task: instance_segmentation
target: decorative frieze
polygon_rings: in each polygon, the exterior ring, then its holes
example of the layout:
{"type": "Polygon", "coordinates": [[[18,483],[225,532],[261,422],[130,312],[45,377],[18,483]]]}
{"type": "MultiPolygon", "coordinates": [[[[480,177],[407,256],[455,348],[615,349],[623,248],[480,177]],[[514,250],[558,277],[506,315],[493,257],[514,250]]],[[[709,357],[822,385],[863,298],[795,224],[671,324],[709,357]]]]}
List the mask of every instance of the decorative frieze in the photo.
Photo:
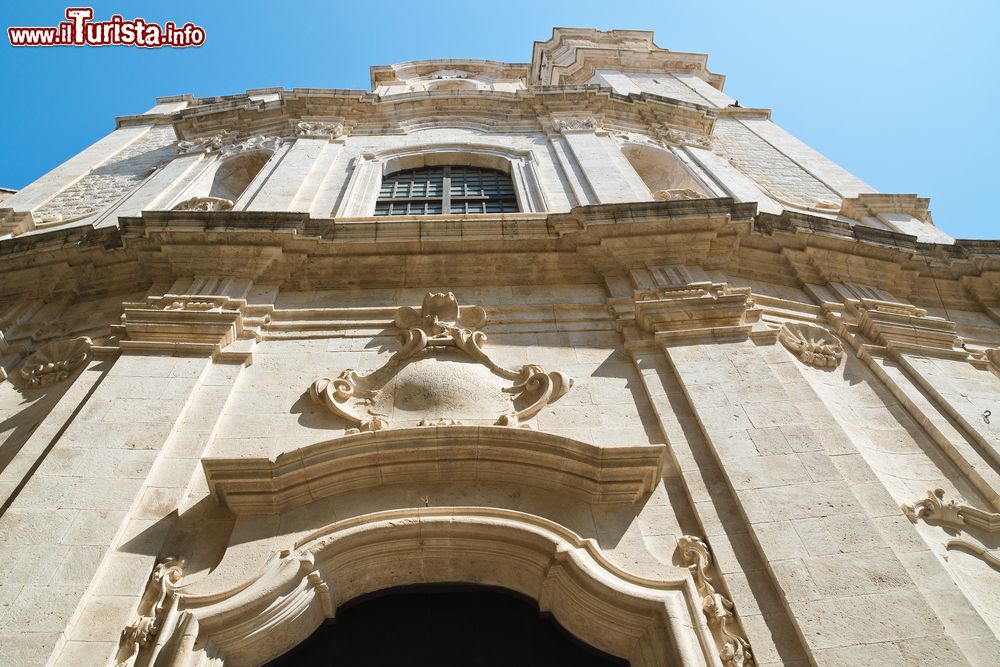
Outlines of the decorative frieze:
{"type": "Polygon", "coordinates": [[[755,664],[748,642],[736,627],[735,610],[732,602],[716,591],[708,574],[712,561],[711,555],[705,542],[695,536],[686,535],[678,538],[678,546],[681,562],[690,570],[702,602],[702,610],[714,637],[719,650],[719,657],[725,667],[750,667],[755,664]]]}
{"type": "Polygon", "coordinates": [[[179,142],[177,148],[178,154],[207,153],[212,154],[216,153],[223,157],[227,157],[250,151],[259,150],[275,151],[282,145],[284,140],[280,137],[260,135],[261,134],[250,136],[242,140],[238,139],[239,134],[234,131],[223,131],[204,138],[179,142]]]}
{"type": "Polygon", "coordinates": [[[327,137],[333,139],[340,138],[346,134],[345,129],[343,124],[339,122],[315,122],[301,121],[296,124],[295,132],[296,136],[303,137],[327,137]]]}
{"type": "Polygon", "coordinates": [[[836,368],[844,356],[843,346],[837,338],[830,332],[820,327],[804,323],[784,323],[778,331],[778,340],[804,363],[821,368],[836,368]]]}
{"type": "MultiPolygon", "coordinates": [[[[402,331],[400,348],[379,368],[369,374],[362,374],[353,369],[346,369],[334,377],[318,378],[308,389],[313,399],[349,424],[348,432],[377,431],[389,427],[388,414],[399,401],[399,382],[390,382],[410,363],[414,364],[410,373],[426,375],[412,384],[421,384],[421,404],[411,405],[411,409],[418,409],[423,405],[429,410],[447,408],[449,401],[437,399],[455,393],[454,382],[465,382],[465,386],[482,394],[476,398],[488,410],[500,405],[501,413],[493,423],[504,426],[524,426],[545,407],[567,393],[573,385],[572,379],[558,371],[546,372],[538,364],[527,364],[514,371],[496,364],[483,349],[487,336],[480,330],[486,323],[486,312],[480,307],[459,307],[454,293],[427,293],[420,311],[407,307],[398,308],[393,324],[402,331]],[[427,375],[432,368],[420,366],[420,361],[429,355],[457,350],[464,356],[489,370],[495,377],[512,382],[510,386],[492,389],[474,374],[463,373],[461,379],[454,374],[464,369],[456,366],[452,374],[427,375]]],[[[450,415],[435,415],[431,419],[451,419],[450,415]]]]}

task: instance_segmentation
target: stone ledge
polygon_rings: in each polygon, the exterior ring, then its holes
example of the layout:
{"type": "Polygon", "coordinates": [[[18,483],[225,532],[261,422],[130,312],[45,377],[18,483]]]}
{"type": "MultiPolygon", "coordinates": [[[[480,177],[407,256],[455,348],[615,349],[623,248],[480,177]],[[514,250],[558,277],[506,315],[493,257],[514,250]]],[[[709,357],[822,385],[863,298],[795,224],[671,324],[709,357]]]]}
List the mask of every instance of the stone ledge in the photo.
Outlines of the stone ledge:
{"type": "Polygon", "coordinates": [[[431,426],[368,432],[332,439],[278,456],[275,460],[251,459],[204,458],[203,465],[210,490],[237,515],[274,514],[343,492],[390,484],[421,484],[438,481],[483,481],[522,484],[546,489],[592,503],[634,503],[652,491],[661,476],[665,445],[648,445],[632,447],[604,448],[533,430],[483,426],[431,426]]]}

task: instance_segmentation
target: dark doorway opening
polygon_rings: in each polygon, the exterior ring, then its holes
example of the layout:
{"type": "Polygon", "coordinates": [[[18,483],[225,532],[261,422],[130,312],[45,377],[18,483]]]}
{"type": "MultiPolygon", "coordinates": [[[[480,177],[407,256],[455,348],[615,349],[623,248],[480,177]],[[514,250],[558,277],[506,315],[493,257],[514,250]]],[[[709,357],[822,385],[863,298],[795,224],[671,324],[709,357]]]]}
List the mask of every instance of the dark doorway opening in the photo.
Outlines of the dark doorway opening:
{"type": "Polygon", "coordinates": [[[422,585],[388,590],[354,600],[337,608],[337,619],[320,627],[302,643],[270,663],[268,667],[546,667],[629,667],[627,661],[601,652],[585,644],[563,629],[550,615],[540,613],[535,601],[503,589],[462,585],[422,585]]]}

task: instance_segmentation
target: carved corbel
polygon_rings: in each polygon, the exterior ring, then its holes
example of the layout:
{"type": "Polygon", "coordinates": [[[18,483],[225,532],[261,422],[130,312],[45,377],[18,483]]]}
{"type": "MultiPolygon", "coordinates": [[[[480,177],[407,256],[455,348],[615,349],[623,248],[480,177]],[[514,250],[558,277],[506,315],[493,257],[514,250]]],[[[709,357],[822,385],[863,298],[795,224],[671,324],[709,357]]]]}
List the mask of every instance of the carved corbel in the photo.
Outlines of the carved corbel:
{"type": "Polygon", "coordinates": [[[708,573],[712,560],[708,547],[700,538],[693,536],[683,536],[678,539],[678,547],[682,563],[686,565],[691,572],[697,590],[702,600],[702,609],[717,645],[720,659],[725,667],[750,667],[755,664],[748,641],[739,634],[739,630],[733,627],[735,623],[735,611],[733,603],[715,590],[708,573]]]}
{"type": "Polygon", "coordinates": [[[821,327],[804,323],[784,323],[778,331],[778,340],[804,363],[821,368],[836,368],[844,356],[843,346],[835,336],[821,327]]]}
{"type": "Polygon", "coordinates": [[[83,336],[75,338],[50,342],[39,347],[22,362],[17,372],[20,381],[25,387],[34,388],[48,386],[66,379],[86,362],[90,356],[92,341],[89,337],[83,336]]]}
{"type": "Polygon", "coordinates": [[[402,330],[400,348],[378,369],[368,374],[361,374],[353,369],[346,369],[334,377],[319,378],[310,385],[308,392],[311,398],[350,424],[348,432],[375,431],[389,427],[386,415],[378,411],[379,402],[392,398],[384,395],[389,379],[407,363],[418,360],[423,354],[453,347],[497,376],[513,383],[501,390],[510,396],[512,407],[496,419],[495,424],[505,426],[524,426],[545,407],[567,393],[573,385],[572,379],[559,371],[547,372],[538,364],[527,364],[516,370],[508,369],[496,364],[483,349],[487,338],[480,329],[486,324],[486,313],[481,307],[459,307],[455,294],[449,293],[427,293],[420,311],[410,307],[402,307],[397,310],[394,320],[396,327],[402,330]],[[523,406],[516,410],[514,404],[523,406]]]}

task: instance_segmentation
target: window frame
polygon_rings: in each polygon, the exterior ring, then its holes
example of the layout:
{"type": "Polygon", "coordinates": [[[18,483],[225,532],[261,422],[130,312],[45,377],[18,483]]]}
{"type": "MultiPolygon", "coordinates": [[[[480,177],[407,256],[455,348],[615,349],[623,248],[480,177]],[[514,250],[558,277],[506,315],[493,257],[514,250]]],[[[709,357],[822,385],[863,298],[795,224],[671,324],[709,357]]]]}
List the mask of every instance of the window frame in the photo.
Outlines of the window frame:
{"type": "Polygon", "coordinates": [[[515,182],[510,173],[496,168],[458,164],[445,164],[443,165],[427,165],[400,170],[383,176],[375,203],[374,216],[379,217],[392,217],[402,215],[474,215],[516,213],[522,212],[515,182]],[[384,197],[381,193],[387,179],[403,174],[421,171],[431,172],[441,171],[441,196],[427,196],[431,176],[424,177],[424,195],[401,197],[395,195],[400,181],[393,183],[392,196],[384,197]],[[453,176],[453,170],[463,170],[469,172],[478,172],[480,177],[486,175],[498,180],[498,191],[503,189],[505,179],[510,193],[475,195],[466,193],[459,195],[453,192],[453,179],[458,180],[457,176],[453,176]],[[469,204],[482,202],[482,211],[469,212],[469,204]],[[499,203],[501,211],[487,211],[487,205],[491,202],[499,203]],[[406,204],[406,210],[402,213],[393,213],[393,205],[406,204]],[[413,213],[410,209],[411,204],[422,204],[423,211],[413,213]],[[440,212],[428,212],[427,209],[440,201],[440,212]],[[454,202],[462,204],[465,210],[459,212],[453,211],[454,202]],[[379,208],[384,205],[388,208],[384,212],[380,212],[379,208]],[[513,206],[513,210],[501,210],[509,206],[513,206]]]}

